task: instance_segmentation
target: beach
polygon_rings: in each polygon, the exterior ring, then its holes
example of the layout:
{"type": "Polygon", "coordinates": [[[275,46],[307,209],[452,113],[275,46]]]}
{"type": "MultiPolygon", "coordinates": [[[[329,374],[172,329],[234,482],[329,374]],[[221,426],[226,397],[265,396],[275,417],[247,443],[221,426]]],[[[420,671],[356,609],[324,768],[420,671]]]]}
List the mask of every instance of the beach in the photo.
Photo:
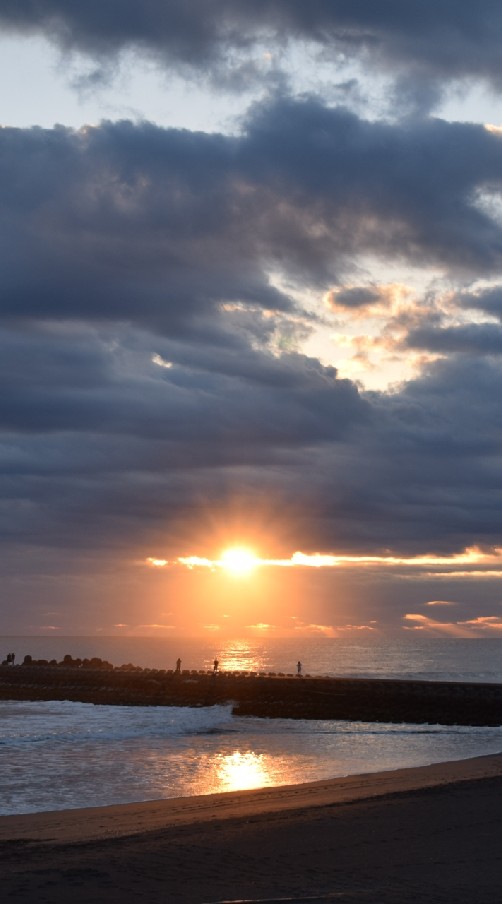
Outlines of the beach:
{"type": "Polygon", "coordinates": [[[0,817],[3,899],[52,904],[67,902],[178,902],[182,904],[242,900],[312,899],[358,902],[458,902],[488,904],[502,901],[501,812],[502,754],[416,768],[347,777],[313,783],[115,806],[0,817]]]}

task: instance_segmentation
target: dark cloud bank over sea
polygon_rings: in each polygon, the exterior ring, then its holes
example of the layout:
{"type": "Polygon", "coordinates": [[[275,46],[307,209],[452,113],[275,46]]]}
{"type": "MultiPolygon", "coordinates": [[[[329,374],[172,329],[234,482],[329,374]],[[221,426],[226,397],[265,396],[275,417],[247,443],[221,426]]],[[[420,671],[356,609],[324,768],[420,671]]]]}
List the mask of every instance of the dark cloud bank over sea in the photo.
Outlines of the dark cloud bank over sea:
{"type": "MultiPolygon", "coordinates": [[[[407,112],[391,119],[371,119],[310,93],[297,96],[275,86],[272,94],[250,105],[235,135],[171,129],[144,122],[104,122],[78,130],[4,127],[0,132],[0,261],[2,274],[0,352],[0,525],[10,592],[26,600],[22,577],[92,569],[98,561],[130,559],[136,550],[178,555],[191,551],[187,525],[200,521],[200,511],[265,510],[269,521],[294,511],[294,523],[277,551],[289,556],[294,550],[398,555],[451,554],[473,545],[488,548],[501,545],[502,332],[502,221],[498,206],[502,182],[502,137],[480,125],[407,112]],[[304,349],[304,339],[326,319],[325,293],[339,289],[339,306],[357,314],[383,296],[373,286],[357,289],[367,260],[436,273],[447,283],[451,309],[476,312],[468,324],[442,321],[430,286],[402,327],[399,349],[425,355],[417,375],[387,389],[368,390],[304,349]],[[318,300],[305,306],[302,292],[318,300]]],[[[500,85],[502,6],[492,3],[252,2],[89,3],[1,1],[0,26],[14,33],[43,33],[65,50],[101,56],[133,46],[166,64],[222,77],[231,52],[240,60],[258,44],[305,40],[325,53],[351,55],[392,78],[396,93],[432,86],[436,97],[450,82],[475,77],[500,85]]]]}

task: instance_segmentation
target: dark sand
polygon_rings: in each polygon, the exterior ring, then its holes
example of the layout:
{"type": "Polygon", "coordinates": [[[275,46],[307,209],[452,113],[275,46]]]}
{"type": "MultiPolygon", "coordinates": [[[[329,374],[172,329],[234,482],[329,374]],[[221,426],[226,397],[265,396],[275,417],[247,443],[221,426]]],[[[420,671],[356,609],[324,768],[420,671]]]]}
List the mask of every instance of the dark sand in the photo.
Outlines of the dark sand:
{"type": "Polygon", "coordinates": [[[47,904],[90,904],[94,902],[147,902],[151,904],[199,904],[227,900],[288,898],[371,904],[422,902],[429,904],[502,904],[502,759],[502,755],[303,785],[120,806],[0,818],[1,900],[47,904]]]}

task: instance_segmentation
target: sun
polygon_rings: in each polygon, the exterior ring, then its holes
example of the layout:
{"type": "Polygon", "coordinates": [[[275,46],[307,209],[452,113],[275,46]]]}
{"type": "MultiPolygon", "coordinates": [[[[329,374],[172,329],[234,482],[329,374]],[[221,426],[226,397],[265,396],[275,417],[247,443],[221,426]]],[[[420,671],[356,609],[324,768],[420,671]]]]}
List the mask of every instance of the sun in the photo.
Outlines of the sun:
{"type": "Polygon", "coordinates": [[[223,552],[221,558],[221,564],[225,570],[234,576],[239,577],[246,577],[254,570],[258,563],[258,559],[252,551],[243,547],[232,547],[223,552]]]}

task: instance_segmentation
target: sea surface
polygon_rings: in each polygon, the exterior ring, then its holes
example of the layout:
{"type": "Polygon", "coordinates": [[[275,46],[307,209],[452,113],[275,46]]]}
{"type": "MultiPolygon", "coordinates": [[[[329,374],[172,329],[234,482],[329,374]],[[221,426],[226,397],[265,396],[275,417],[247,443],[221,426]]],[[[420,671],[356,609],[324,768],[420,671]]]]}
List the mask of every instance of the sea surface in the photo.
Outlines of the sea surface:
{"type": "MultiPolygon", "coordinates": [[[[324,721],[272,720],[233,716],[229,706],[191,708],[163,707],[113,707],[63,701],[35,702],[0,701],[0,813],[9,814],[114,804],[302,782],[502,752],[502,727],[469,727],[324,721]]],[[[129,663],[146,667],[173,668],[178,655],[182,658],[182,668],[209,668],[216,655],[222,669],[294,672],[299,658],[305,673],[313,675],[343,675],[502,683],[502,639],[425,639],[353,642],[331,639],[209,642],[183,639],[79,637],[3,637],[4,653],[15,652],[18,663],[28,654],[36,658],[61,660],[66,653],[83,658],[97,656],[118,665],[129,663]]]]}

